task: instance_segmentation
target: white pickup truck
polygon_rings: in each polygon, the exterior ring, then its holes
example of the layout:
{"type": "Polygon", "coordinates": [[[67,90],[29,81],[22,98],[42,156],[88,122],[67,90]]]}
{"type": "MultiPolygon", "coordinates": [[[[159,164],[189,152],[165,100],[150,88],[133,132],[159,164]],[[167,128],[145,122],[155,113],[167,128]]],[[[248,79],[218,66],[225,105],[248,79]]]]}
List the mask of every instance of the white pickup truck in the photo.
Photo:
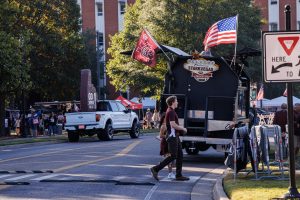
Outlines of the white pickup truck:
{"type": "Polygon", "coordinates": [[[89,136],[96,134],[100,140],[112,140],[114,135],[119,132],[123,131],[129,132],[131,138],[138,138],[140,133],[140,127],[138,117],[136,113],[128,109],[119,102],[121,101],[111,100],[97,101],[97,111],[93,112],[81,112],[67,113],[65,114],[66,120],[65,129],[68,133],[68,138],[70,142],[78,142],[80,136],[88,135],[89,136]]]}

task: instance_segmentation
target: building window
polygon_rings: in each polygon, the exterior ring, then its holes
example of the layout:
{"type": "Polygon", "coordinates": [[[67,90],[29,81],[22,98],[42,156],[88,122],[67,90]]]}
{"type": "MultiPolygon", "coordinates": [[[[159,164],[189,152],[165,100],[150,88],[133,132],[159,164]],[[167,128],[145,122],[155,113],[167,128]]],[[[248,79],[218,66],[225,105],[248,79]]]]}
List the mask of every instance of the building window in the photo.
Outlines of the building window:
{"type": "Polygon", "coordinates": [[[271,6],[273,4],[277,4],[277,0],[271,0],[271,6]]]}
{"type": "Polygon", "coordinates": [[[97,40],[98,44],[98,47],[103,47],[104,43],[103,33],[99,32],[97,34],[98,38],[97,36],[98,42],[97,40]]]}
{"type": "Polygon", "coordinates": [[[97,3],[97,14],[98,16],[102,16],[103,14],[103,8],[102,3],[97,3]]]}
{"type": "Polygon", "coordinates": [[[277,31],[278,30],[278,26],[277,23],[270,23],[270,31],[277,31]]]}
{"type": "Polygon", "coordinates": [[[126,3],[121,1],[119,2],[120,6],[120,13],[121,15],[125,14],[125,11],[126,3]]]}
{"type": "Polygon", "coordinates": [[[298,26],[298,30],[300,30],[300,21],[297,21],[298,26]]]}

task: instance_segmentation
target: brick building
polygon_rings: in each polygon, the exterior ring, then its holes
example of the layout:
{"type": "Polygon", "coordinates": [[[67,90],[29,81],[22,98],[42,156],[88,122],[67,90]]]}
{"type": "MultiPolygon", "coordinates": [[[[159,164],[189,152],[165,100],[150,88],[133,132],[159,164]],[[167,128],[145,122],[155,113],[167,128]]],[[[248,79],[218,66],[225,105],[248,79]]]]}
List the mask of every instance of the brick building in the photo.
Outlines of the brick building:
{"type": "MultiPolygon", "coordinates": [[[[133,4],[136,0],[77,0],[78,3],[81,9],[82,21],[82,30],[85,31],[89,30],[97,32],[97,37],[96,42],[99,48],[106,52],[109,42],[109,35],[113,35],[123,29],[123,22],[124,18],[125,8],[127,4],[133,4]]],[[[291,24],[292,30],[300,30],[300,0],[256,0],[252,1],[262,10],[262,15],[264,19],[264,24],[261,30],[268,31],[285,30],[285,26],[284,5],[289,4],[291,5],[291,24]]],[[[116,98],[119,94],[119,92],[114,92],[115,90],[113,86],[109,82],[109,76],[108,78],[105,73],[101,76],[100,85],[96,88],[106,86],[109,92],[108,99],[116,98]]],[[[106,53],[99,59],[101,63],[103,63],[102,67],[105,69],[105,63],[109,58],[106,53]]],[[[135,95],[129,94],[129,90],[123,95],[126,97],[132,98],[135,95]]]]}
{"type": "MultiPolygon", "coordinates": [[[[111,99],[116,98],[119,94],[119,92],[115,92],[115,88],[109,83],[109,77],[106,76],[105,69],[105,63],[109,58],[107,54],[106,54],[109,43],[109,35],[113,35],[123,29],[123,22],[124,18],[125,8],[127,4],[133,4],[136,0],[77,0],[77,2],[80,7],[82,19],[82,31],[91,31],[95,33],[97,37],[96,41],[98,49],[102,52],[105,52],[103,56],[99,57],[100,64],[102,63],[104,65],[99,65],[104,68],[104,74],[100,76],[99,85],[96,86],[101,88],[106,87],[110,93],[106,98],[111,99]]],[[[125,97],[129,97],[129,89],[124,95],[125,97]]]]}
{"type": "Polygon", "coordinates": [[[264,18],[265,23],[262,28],[263,31],[284,31],[285,29],[285,12],[284,14],[285,5],[288,4],[291,6],[291,29],[294,30],[299,30],[300,28],[300,1],[298,0],[254,0],[254,2],[257,6],[261,8],[263,18],[264,18]]]}

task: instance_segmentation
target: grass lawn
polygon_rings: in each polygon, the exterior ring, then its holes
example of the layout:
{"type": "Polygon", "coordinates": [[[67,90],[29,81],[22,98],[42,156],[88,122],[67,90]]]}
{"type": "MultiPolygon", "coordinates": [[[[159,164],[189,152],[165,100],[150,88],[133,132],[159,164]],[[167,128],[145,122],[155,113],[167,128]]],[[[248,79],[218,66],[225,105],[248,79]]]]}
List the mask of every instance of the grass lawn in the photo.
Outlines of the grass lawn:
{"type": "MultiPolygon", "coordinates": [[[[229,172],[223,180],[224,189],[228,196],[232,200],[268,200],[274,198],[279,198],[283,196],[288,190],[289,185],[289,181],[265,179],[266,180],[250,180],[255,178],[253,173],[246,175],[239,173],[237,177],[235,183],[234,181],[232,172],[229,172]]],[[[300,174],[297,174],[296,179],[297,183],[298,191],[300,191],[300,174]]],[[[286,177],[288,177],[288,173],[285,173],[286,177]]],[[[272,167],[271,170],[276,168],[272,167]]],[[[280,176],[279,174],[276,175],[280,176]]]]}

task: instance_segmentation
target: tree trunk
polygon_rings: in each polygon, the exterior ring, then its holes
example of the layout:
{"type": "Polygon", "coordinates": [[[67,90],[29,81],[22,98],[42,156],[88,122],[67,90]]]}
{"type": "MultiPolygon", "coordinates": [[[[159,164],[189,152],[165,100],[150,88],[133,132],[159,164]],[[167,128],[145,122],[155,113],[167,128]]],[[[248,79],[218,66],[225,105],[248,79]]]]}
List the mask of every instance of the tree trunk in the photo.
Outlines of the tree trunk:
{"type": "Polygon", "coordinates": [[[5,94],[1,93],[0,94],[0,136],[4,136],[5,134],[5,98],[6,98],[5,94]]]}

